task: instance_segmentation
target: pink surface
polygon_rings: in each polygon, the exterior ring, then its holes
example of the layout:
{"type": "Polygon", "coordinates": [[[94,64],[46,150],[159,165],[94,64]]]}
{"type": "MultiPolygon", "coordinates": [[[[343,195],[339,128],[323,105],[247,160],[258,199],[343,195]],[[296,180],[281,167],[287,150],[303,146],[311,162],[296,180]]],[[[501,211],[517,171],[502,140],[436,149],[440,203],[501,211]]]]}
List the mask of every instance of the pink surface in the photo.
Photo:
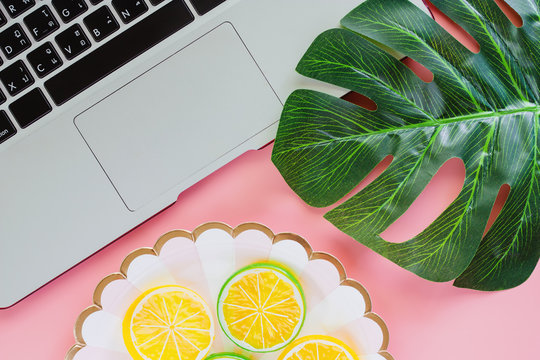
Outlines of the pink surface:
{"type": "MultiPolygon", "coordinates": [[[[151,246],[161,234],[173,229],[193,230],[199,224],[209,221],[222,221],[234,226],[246,221],[258,221],[268,226],[275,232],[294,232],[306,238],[315,250],[326,251],[338,257],[343,263],[350,277],[358,280],[369,290],[373,303],[373,310],[382,316],[390,330],[390,351],[397,360],[516,359],[532,359],[537,357],[540,328],[540,272],[538,268],[524,285],[508,291],[486,293],[452,287],[450,283],[430,283],[402,269],[341,233],[321,217],[327,210],[312,208],[304,204],[288,187],[270,161],[271,146],[262,150],[247,153],[180,195],[177,203],[8,310],[0,310],[0,359],[61,359],[74,342],[72,327],[79,313],[91,304],[94,287],[107,274],[117,271],[124,256],[138,247],[151,246]]],[[[387,232],[386,238],[399,240],[399,232],[414,233],[420,225],[412,219],[421,219],[425,213],[437,212],[460,184],[460,170],[453,165],[444,167],[430,185],[428,190],[407,215],[408,219],[387,232]]]]}

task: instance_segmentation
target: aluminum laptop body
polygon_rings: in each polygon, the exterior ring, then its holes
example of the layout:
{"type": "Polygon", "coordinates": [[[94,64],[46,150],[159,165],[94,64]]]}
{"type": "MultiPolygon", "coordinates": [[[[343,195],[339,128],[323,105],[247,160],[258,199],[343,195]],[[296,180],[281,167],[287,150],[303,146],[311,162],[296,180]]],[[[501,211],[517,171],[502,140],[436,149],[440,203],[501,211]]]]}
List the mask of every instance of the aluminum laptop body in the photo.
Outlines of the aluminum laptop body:
{"type": "MultiPolygon", "coordinates": [[[[0,7],[0,102],[0,169],[0,307],[10,306],[150,217],[174,202],[182,191],[246,151],[259,148],[273,139],[282,104],[292,90],[309,85],[293,71],[299,59],[317,34],[328,28],[338,26],[340,18],[359,3],[351,0],[192,0],[103,0],[2,0],[0,7]]],[[[340,94],[342,90],[327,87],[325,91],[340,94]]]]}

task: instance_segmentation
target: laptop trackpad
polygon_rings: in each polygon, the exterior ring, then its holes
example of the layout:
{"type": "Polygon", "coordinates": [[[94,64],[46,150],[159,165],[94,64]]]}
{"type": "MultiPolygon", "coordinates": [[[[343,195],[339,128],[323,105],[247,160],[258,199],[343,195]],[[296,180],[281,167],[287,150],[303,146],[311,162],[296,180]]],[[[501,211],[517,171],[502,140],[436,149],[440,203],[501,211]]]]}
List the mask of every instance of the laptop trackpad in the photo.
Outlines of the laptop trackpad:
{"type": "Polygon", "coordinates": [[[282,106],[230,23],[224,23],[198,40],[161,63],[76,117],[75,124],[81,133],[129,209],[136,210],[162,194],[178,185],[277,120],[282,106]]]}

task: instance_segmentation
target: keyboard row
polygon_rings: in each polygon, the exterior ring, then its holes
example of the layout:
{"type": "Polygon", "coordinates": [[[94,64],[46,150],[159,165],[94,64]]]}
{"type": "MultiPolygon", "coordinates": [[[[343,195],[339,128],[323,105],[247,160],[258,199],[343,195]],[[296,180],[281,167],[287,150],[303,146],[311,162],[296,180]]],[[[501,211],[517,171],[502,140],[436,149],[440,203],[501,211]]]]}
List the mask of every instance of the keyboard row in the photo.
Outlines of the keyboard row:
{"type": "MultiPolygon", "coordinates": [[[[47,5],[43,5],[22,20],[31,33],[35,41],[40,41],[60,28],[59,23],[52,11],[47,5]]],[[[83,22],[94,39],[99,42],[120,28],[110,9],[106,6],[102,6],[84,18],[83,22]]],[[[15,23],[0,33],[0,47],[6,59],[12,59],[30,47],[31,43],[21,24],[15,23]]],[[[58,35],[55,40],[64,53],[67,59],[72,59],[85,49],[88,45],[88,41],[81,30],[79,25],[74,25],[58,35]],[[80,42],[82,46],[75,46],[80,42]]],[[[112,0],[112,5],[122,21],[127,24],[147,12],[149,8],[143,0],[112,0]]],[[[86,11],[88,7],[83,0],[76,0],[71,3],[77,5],[70,9],[66,7],[56,10],[65,16],[60,16],[65,23],[69,22],[86,11]]],[[[164,0],[150,0],[151,4],[156,5],[164,0]]]]}
{"type": "MultiPolygon", "coordinates": [[[[83,13],[88,10],[88,4],[83,0],[52,0],[51,3],[64,23],[68,23],[83,13]]],[[[11,18],[15,18],[33,8],[36,4],[36,0],[0,0],[11,18]]],[[[133,8],[133,2],[122,0],[112,1],[113,5],[122,17],[134,19],[138,10],[133,8]]],[[[225,0],[195,0],[191,2],[199,15],[203,15],[225,0]]],[[[6,24],[8,20],[0,10],[0,27],[6,24]]],[[[89,0],[91,5],[97,5],[105,0],[89,0]]],[[[152,5],[159,5],[163,0],[149,0],[152,5]]],[[[25,23],[28,21],[25,17],[25,23]]]]}

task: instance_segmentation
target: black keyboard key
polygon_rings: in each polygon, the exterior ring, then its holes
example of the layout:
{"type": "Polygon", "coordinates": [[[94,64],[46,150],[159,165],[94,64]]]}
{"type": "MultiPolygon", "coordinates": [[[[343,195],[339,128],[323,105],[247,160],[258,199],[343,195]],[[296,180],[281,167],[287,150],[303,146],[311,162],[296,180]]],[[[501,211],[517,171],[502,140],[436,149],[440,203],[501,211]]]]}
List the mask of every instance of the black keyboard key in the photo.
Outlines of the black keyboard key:
{"type": "Polygon", "coordinates": [[[6,24],[7,23],[7,19],[4,15],[3,12],[0,11],[0,26],[2,26],[6,24]]]}
{"type": "Polygon", "coordinates": [[[123,65],[176,32],[194,20],[193,16],[187,7],[182,1],[174,0],[164,6],[110,40],[103,45],[52,77],[45,82],[45,87],[56,104],[62,104],[123,65]]]}
{"type": "Polygon", "coordinates": [[[127,24],[135,19],[147,11],[148,7],[144,1],[145,0],[112,0],[112,4],[123,22],[127,24]]]}
{"type": "Polygon", "coordinates": [[[0,79],[6,88],[8,92],[11,96],[14,96],[34,83],[34,79],[30,74],[26,66],[22,61],[18,60],[11,65],[1,71],[0,72],[0,79]]]}
{"type": "Polygon", "coordinates": [[[17,132],[15,128],[8,118],[8,116],[5,111],[1,110],[0,113],[0,143],[4,142],[6,140],[11,137],[17,132]]]}
{"type": "Polygon", "coordinates": [[[56,42],[68,60],[72,59],[77,56],[83,52],[91,46],[89,41],[79,24],[75,24],[55,37],[56,42]]]}
{"type": "Polygon", "coordinates": [[[6,101],[6,97],[0,89],[0,104],[4,103],[6,101]]]}
{"type": "Polygon", "coordinates": [[[58,13],[63,22],[67,23],[75,18],[80,15],[88,9],[88,7],[84,0],[52,0],[52,4],[58,13]]]}
{"type": "Polygon", "coordinates": [[[35,0],[0,0],[5,7],[7,11],[12,18],[15,18],[35,5],[35,0]]]}
{"type": "Polygon", "coordinates": [[[163,2],[165,0],[149,0],[151,4],[155,6],[163,2]]]}
{"type": "Polygon", "coordinates": [[[35,88],[9,105],[9,108],[18,124],[23,128],[28,126],[51,111],[52,108],[39,88],[35,88]]]}
{"type": "Polygon", "coordinates": [[[199,15],[202,15],[208,12],[219,5],[220,4],[224,2],[226,0],[191,0],[191,2],[199,15]]]}
{"type": "Polygon", "coordinates": [[[86,26],[96,41],[100,41],[108,36],[118,29],[119,29],[119,25],[115,19],[113,15],[107,6],[103,6],[91,14],[84,18],[84,22],[86,26]]]}
{"type": "Polygon", "coordinates": [[[89,0],[92,5],[95,5],[100,3],[104,0],[89,0]]]}
{"type": "Polygon", "coordinates": [[[32,34],[35,39],[39,41],[45,37],[59,28],[59,25],[51,11],[48,6],[44,5],[32,13],[28,15],[24,18],[24,22],[32,34]]]}
{"type": "Polygon", "coordinates": [[[51,72],[58,68],[62,63],[62,61],[51,42],[48,42],[28,54],[27,59],[37,75],[41,78],[47,75],[51,72]]]}
{"type": "Polygon", "coordinates": [[[11,59],[30,47],[30,42],[27,36],[22,28],[19,24],[15,24],[0,33],[0,46],[3,52],[8,59],[11,59]]]}

